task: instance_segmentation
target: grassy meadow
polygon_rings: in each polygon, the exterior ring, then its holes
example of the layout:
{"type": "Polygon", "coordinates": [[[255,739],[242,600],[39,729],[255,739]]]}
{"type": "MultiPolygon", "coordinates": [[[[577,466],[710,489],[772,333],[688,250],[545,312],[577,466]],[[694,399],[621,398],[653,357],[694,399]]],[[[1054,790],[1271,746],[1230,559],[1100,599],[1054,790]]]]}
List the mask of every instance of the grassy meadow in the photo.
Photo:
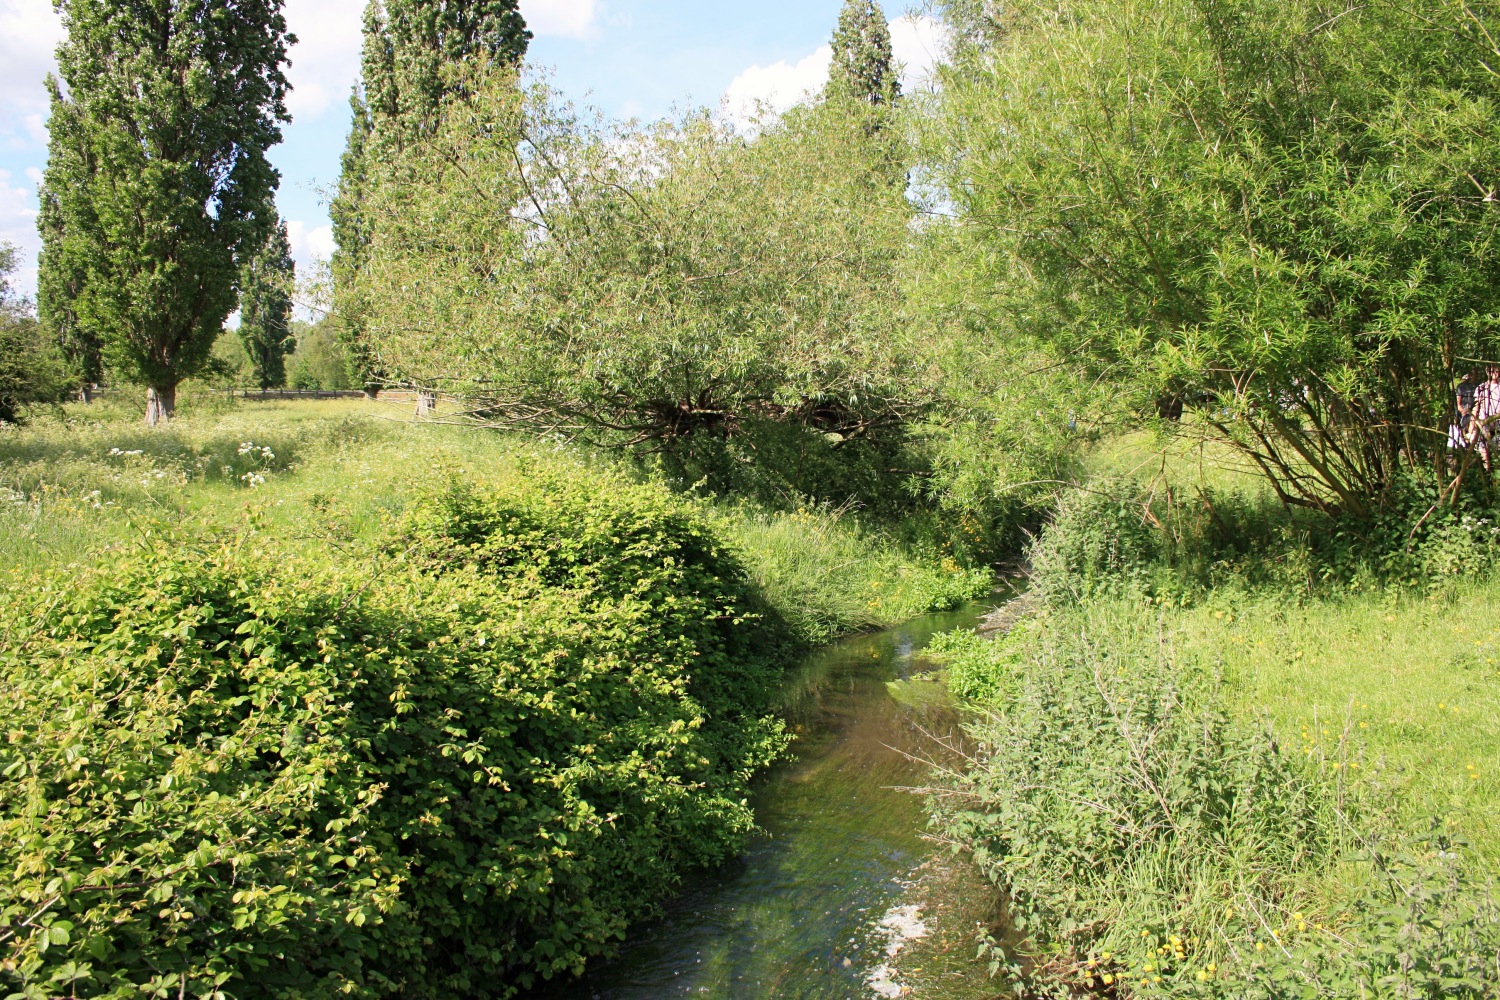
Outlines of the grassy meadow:
{"type": "MultiPolygon", "coordinates": [[[[522,436],[436,422],[413,424],[408,403],[354,400],[234,402],[203,395],[190,402],[167,431],[142,427],[134,398],[64,408],[27,426],[0,425],[1,560],[13,578],[99,560],[122,547],[146,544],[155,524],[193,524],[208,532],[237,530],[252,513],[258,530],[273,533],[281,543],[318,550],[335,539],[372,541],[413,501],[455,479],[493,484],[519,482],[546,470],[574,477],[631,475],[610,457],[522,436]]],[[[777,511],[746,502],[704,500],[703,509],[720,535],[742,558],[759,587],[807,643],[824,642],[848,632],[891,624],[985,591],[988,576],[939,557],[917,559],[844,511],[816,505],[777,511]]]]}

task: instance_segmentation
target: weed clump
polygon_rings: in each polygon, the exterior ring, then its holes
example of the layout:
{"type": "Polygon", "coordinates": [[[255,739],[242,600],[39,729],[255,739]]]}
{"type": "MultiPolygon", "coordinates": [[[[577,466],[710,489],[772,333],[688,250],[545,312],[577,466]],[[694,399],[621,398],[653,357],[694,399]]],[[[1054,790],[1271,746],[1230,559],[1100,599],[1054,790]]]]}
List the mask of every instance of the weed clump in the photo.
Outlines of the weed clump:
{"type": "MultiPolygon", "coordinates": [[[[1465,825],[1482,831],[1486,798],[1472,758],[1464,787],[1436,808],[1434,778],[1419,761],[1440,753],[1426,727],[1410,727],[1393,691],[1379,715],[1355,695],[1411,675],[1469,690],[1496,633],[1464,616],[1449,622],[1465,671],[1392,661],[1372,676],[1369,622],[1420,624],[1431,656],[1443,618],[1424,600],[1401,606],[1408,578],[1427,590],[1451,585],[1433,568],[1451,560],[1482,570],[1494,550],[1486,523],[1473,511],[1396,517],[1362,529],[1304,518],[1250,497],[1202,492],[1190,499],[1122,482],[1071,496],[1033,550],[1040,610],[995,642],[959,633],[937,643],[954,687],[976,709],[968,728],[976,748],[967,768],[932,803],[941,838],[972,855],[1007,903],[1007,923],[981,942],[981,955],[1024,996],[1057,996],[1481,998],[1494,990],[1500,927],[1490,845],[1465,842],[1465,825]],[[1305,719],[1301,741],[1288,737],[1298,716],[1305,719]],[[1330,708],[1344,710],[1342,727],[1330,721],[1330,708]]],[[[1464,755],[1487,745],[1477,734],[1464,755]]]]}

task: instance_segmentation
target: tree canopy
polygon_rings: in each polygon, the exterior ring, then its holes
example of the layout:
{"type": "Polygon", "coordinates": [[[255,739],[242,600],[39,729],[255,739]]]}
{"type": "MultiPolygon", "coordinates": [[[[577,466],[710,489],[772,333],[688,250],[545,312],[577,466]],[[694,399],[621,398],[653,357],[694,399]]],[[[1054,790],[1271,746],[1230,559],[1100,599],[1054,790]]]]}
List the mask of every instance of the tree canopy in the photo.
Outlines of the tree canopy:
{"type": "Polygon", "coordinates": [[[893,60],[892,41],[887,20],[877,0],[845,0],[832,40],[833,53],[828,88],[830,96],[861,101],[874,105],[893,103],[900,94],[899,77],[893,60]]]}
{"type": "Polygon", "coordinates": [[[888,163],[902,156],[898,137],[869,135],[860,118],[806,107],[766,126],[752,143],[704,113],[637,130],[590,125],[538,88],[524,95],[503,75],[491,72],[432,138],[384,164],[371,210],[375,235],[367,272],[369,338],[384,365],[402,380],[465,394],[490,418],[648,450],[678,447],[696,435],[728,435],[753,419],[803,420],[840,436],[860,435],[918,406],[920,373],[902,364],[899,338],[888,337],[899,298],[898,264],[912,214],[903,192],[887,183],[888,163]]]}
{"type": "Polygon", "coordinates": [[[0,240],[0,423],[15,423],[21,420],[25,409],[33,404],[54,402],[62,399],[69,381],[68,366],[52,340],[44,335],[31,311],[29,302],[16,296],[11,284],[11,278],[18,266],[19,250],[12,244],[0,240]]]}
{"type": "Polygon", "coordinates": [[[944,77],[940,114],[930,123],[927,150],[983,267],[974,278],[1003,300],[1010,323],[1089,363],[1120,400],[1141,409],[1164,397],[1183,401],[1262,469],[1286,502],[1366,514],[1411,472],[1442,473],[1453,381],[1464,366],[1495,354],[1493,327],[1500,291],[1500,210],[1496,203],[1500,138],[1492,123],[1500,92],[1488,33],[1469,6],[1440,0],[1352,8],[1330,18],[1325,5],[1301,0],[1182,0],[1146,5],[1084,0],[1063,6],[1025,1],[998,7],[961,4],[960,58],[944,77]]]}
{"type": "Polygon", "coordinates": [[[279,123],[286,120],[284,66],[290,42],[279,0],[243,0],[232,7],[206,0],[164,0],[127,6],[105,0],[59,0],[67,37],[57,50],[60,79],[52,78],[51,149],[43,191],[47,280],[40,285],[47,317],[72,316],[79,330],[101,339],[106,360],[121,374],[148,387],[148,422],[157,423],[173,413],[177,384],[206,365],[214,342],[235,303],[242,259],[260,248],[274,223],[273,198],[279,179],[265,152],[281,138],[279,123]]]}
{"type": "Polygon", "coordinates": [[[515,67],[522,62],[531,38],[515,0],[486,0],[465,4],[412,0],[369,0],[364,16],[361,78],[351,95],[351,128],[342,158],[338,193],[329,207],[336,247],[332,263],[337,312],[353,378],[374,393],[386,376],[365,337],[366,305],[360,279],[373,235],[367,204],[371,195],[372,161],[392,155],[436,130],[448,101],[463,94],[464,83],[475,64],[515,67]]]}

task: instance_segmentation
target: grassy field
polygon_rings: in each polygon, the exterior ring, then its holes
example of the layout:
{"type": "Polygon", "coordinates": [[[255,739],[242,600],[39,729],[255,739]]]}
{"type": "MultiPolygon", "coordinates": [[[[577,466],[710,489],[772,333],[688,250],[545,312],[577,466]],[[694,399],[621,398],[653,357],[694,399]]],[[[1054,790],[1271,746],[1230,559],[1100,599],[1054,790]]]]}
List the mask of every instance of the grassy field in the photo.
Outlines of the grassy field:
{"type": "MultiPolygon", "coordinates": [[[[465,426],[411,422],[408,407],[366,400],[230,402],[208,399],[188,403],[170,429],[155,432],[141,425],[134,399],[69,408],[22,428],[0,425],[0,558],[13,580],[96,561],[149,535],[156,523],[197,524],[214,533],[241,530],[253,512],[257,528],[317,548],[333,538],[368,539],[387,529],[414,500],[456,479],[496,485],[548,471],[578,477],[630,474],[609,457],[465,426]]],[[[808,643],[824,642],[846,632],[888,625],[985,591],[988,577],[937,557],[917,558],[861,526],[854,515],[816,507],[782,511],[706,498],[704,508],[769,600],[808,643]]]]}
{"type": "Polygon", "coordinates": [[[1224,668],[1237,714],[1268,718],[1287,743],[1331,770],[1346,769],[1350,781],[1370,780],[1397,790],[1406,817],[1440,816],[1484,854],[1490,866],[1500,866],[1500,612],[1500,584],[1478,580],[1432,594],[1375,594],[1290,606],[1278,600],[1222,600],[1171,616],[1175,644],[1187,654],[1224,668]]]}

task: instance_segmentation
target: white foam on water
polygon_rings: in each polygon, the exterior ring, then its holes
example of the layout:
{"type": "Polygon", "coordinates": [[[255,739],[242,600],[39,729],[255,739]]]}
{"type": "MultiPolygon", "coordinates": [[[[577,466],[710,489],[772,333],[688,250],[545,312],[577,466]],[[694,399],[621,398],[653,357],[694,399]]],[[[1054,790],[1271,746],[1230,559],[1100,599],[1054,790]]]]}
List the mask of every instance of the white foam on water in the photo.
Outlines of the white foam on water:
{"type": "Polygon", "coordinates": [[[886,961],[869,973],[865,979],[874,996],[882,998],[899,998],[909,994],[911,989],[898,981],[894,962],[907,944],[927,937],[930,932],[922,917],[922,911],[919,904],[894,907],[887,911],[875,927],[875,935],[883,941],[886,961]]]}

